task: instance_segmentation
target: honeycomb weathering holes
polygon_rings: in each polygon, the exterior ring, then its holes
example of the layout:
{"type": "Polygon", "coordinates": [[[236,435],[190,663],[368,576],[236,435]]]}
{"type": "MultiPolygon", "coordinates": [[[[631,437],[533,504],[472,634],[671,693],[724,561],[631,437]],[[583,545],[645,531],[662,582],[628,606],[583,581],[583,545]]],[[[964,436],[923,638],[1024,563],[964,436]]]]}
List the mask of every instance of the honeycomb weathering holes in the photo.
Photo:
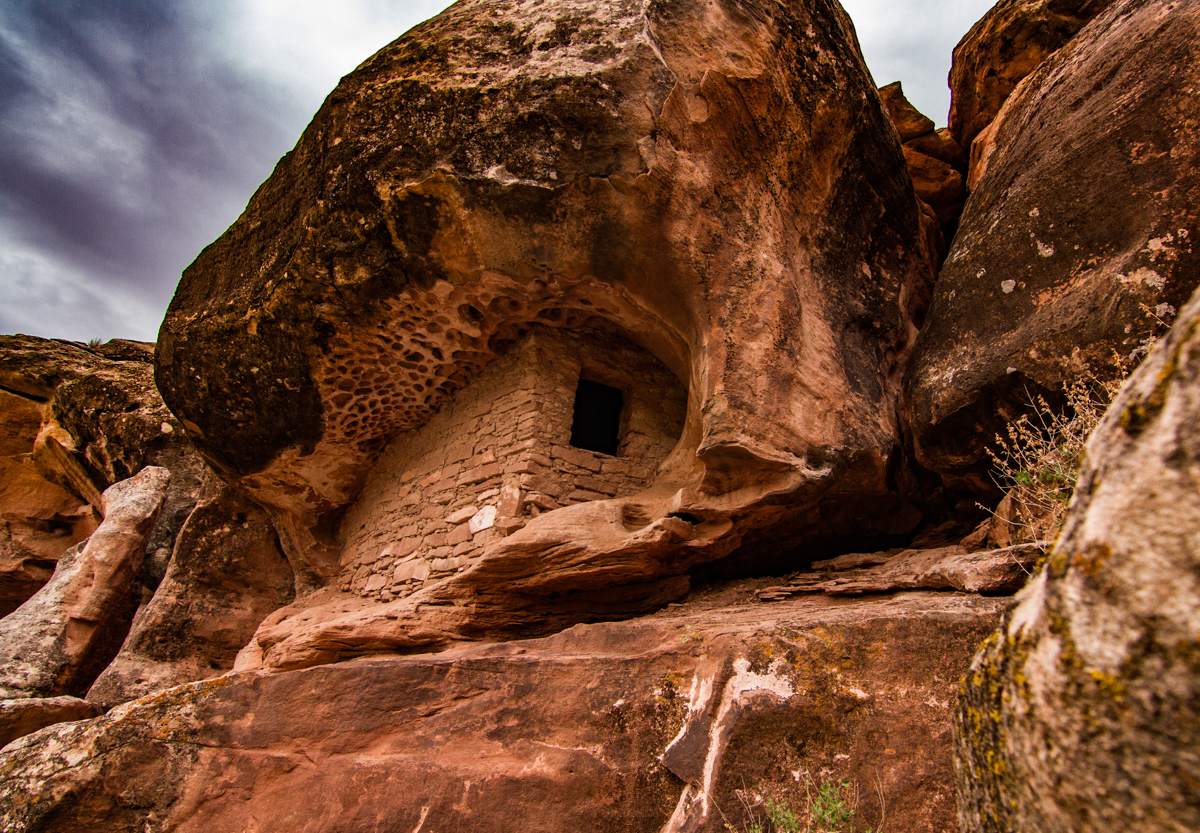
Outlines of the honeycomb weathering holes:
{"type": "Polygon", "coordinates": [[[426,422],[448,397],[472,382],[488,364],[511,349],[537,324],[574,329],[590,326],[621,330],[618,313],[600,301],[557,292],[551,301],[519,297],[510,290],[489,293],[474,286],[470,292],[452,290],[448,295],[433,293],[382,302],[382,313],[374,324],[344,331],[332,340],[329,356],[315,374],[326,404],[327,437],[354,442],[360,449],[374,446],[426,422]],[[367,407],[362,404],[363,397],[373,397],[367,407]]]}

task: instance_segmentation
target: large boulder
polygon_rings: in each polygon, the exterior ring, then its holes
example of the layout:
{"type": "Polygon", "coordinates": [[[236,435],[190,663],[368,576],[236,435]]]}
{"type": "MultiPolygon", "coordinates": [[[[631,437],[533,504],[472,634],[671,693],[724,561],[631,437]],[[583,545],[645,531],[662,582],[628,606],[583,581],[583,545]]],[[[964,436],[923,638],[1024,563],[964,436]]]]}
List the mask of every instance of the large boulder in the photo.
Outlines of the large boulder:
{"type": "Polygon", "coordinates": [[[960,147],[969,152],[973,140],[995,118],[1008,97],[1021,81],[1057,50],[1065,44],[1091,19],[1105,10],[1113,0],[1000,0],[960,41],[954,50],[949,82],[951,93],[949,128],[960,147]]]}
{"type": "MultiPolygon", "coordinates": [[[[719,558],[811,558],[815,544],[910,531],[919,518],[897,493],[903,467],[893,405],[898,374],[928,295],[931,255],[918,247],[920,216],[897,142],[861,58],[851,24],[833,0],[778,4],[753,0],[535,4],[477,0],[459,3],[390,45],[345,78],[236,223],[186,270],[157,342],[156,376],[164,397],[214,465],[271,510],[286,552],[306,590],[332,584],[354,595],[385,600],[411,591],[412,575],[464,570],[506,534],[525,535],[526,547],[509,544],[523,571],[539,550],[573,548],[579,586],[590,593],[624,581],[647,588],[611,594],[609,613],[639,609],[684,591],[689,568],[719,558]],[[535,430],[560,416],[545,412],[547,397],[569,410],[579,378],[600,383],[620,371],[586,342],[622,341],[636,373],[623,392],[660,428],[681,414],[673,436],[647,434],[645,458],[631,463],[551,444],[535,430]],[[517,361],[538,362],[537,338],[583,367],[578,377],[562,378],[552,362],[539,365],[549,375],[526,390],[517,361]],[[522,390],[524,411],[503,415],[471,385],[494,385],[505,402],[522,390]],[[377,515],[353,509],[368,481],[377,515]],[[459,420],[444,440],[434,438],[452,404],[459,420]],[[607,506],[554,519],[582,499],[607,506]],[[538,466],[571,474],[571,485],[534,473],[538,466]],[[403,562],[418,544],[431,565],[403,562]]],[[[564,575],[552,596],[572,588],[564,575]]]]}
{"type": "Polygon", "coordinates": [[[180,531],[165,578],[139,612],[120,651],[87,692],[87,699],[106,708],[177,684],[214,677],[231,670],[239,651],[248,643],[264,616],[289,603],[294,595],[293,576],[265,512],[228,487],[211,484],[180,531]]]}
{"type": "Polygon", "coordinates": [[[907,593],[850,603],[819,598],[754,604],[746,586],[732,586],[636,622],[576,626],[551,638],[463,648],[434,656],[377,658],[270,675],[238,674],[182,686],[122,705],[94,721],[48,728],[11,744],[0,754],[0,826],[7,830],[203,831],[326,830],[586,831],[621,833],[747,829],[765,817],[764,800],[782,801],[807,820],[819,788],[838,790],[860,829],[955,831],[949,713],[955,687],[982,635],[995,627],[1002,601],[961,594],[907,593]]]}
{"type": "Polygon", "coordinates": [[[1126,0],[1110,7],[1023,81],[992,128],[993,149],[983,175],[970,196],[906,376],[907,416],[917,460],[954,481],[984,492],[994,488],[986,473],[985,445],[1037,395],[1059,393],[1064,382],[1085,377],[1114,378],[1157,330],[1159,316],[1170,317],[1200,281],[1200,252],[1194,239],[1200,216],[1200,101],[1190,91],[1200,84],[1200,13],[1194,5],[1142,0],[1126,0]]]}
{"type": "Polygon", "coordinates": [[[1194,295],[1173,329],[1129,380],[1091,438],[1066,525],[1047,562],[973,662],[962,688],[955,718],[960,817],[964,831],[1122,830],[1175,831],[1200,829],[1197,786],[1200,782],[1200,663],[1197,659],[1200,501],[1197,479],[1200,451],[1200,297],[1194,295]]]}
{"type": "Polygon", "coordinates": [[[72,342],[20,335],[0,337],[0,382],[8,391],[42,405],[43,417],[38,432],[37,449],[30,448],[45,474],[68,489],[94,501],[105,488],[136,473],[163,450],[179,442],[179,424],[166,409],[155,389],[151,364],[152,345],[118,340],[90,346],[72,342]],[[61,464],[47,445],[64,447],[70,454],[72,463],[61,464]]]}
{"type": "Polygon", "coordinates": [[[103,494],[104,520],[88,540],[65,553],[58,561],[52,580],[0,623],[0,699],[18,699],[82,694],[117,652],[127,633],[139,599],[137,576],[153,528],[167,492],[171,474],[164,468],[148,467],[135,476],[108,488],[103,494]]]}

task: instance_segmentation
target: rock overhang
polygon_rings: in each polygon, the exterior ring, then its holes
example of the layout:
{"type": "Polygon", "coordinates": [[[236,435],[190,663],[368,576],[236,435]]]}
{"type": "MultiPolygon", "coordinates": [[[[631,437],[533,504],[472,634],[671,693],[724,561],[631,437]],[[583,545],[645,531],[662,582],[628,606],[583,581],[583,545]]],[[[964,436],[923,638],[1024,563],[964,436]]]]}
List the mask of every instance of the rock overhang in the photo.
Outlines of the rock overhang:
{"type": "Polygon", "coordinates": [[[167,315],[159,342],[157,376],[166,398],[212,460],[274,511],[292,555],[319,585],[335,573],[337,513],[355,499],[379,451],[390,439],[421,424],[534,324],[574,328],[599,322],[615,327],[664,362],[689,389],[688,418],[670,476],[676,490],[742,492],[736,506],[799,487],[811,456],[847,462],[887,458],[898,443],[892,400],[895,379],[932,277],[928,260],[903,242],[918,237],[919,217],[902,158],[858,51],[850,23],[836,4],[696,3],[557,4],[534,11],[530,3],[461,2],[378,53],[342,82],[238,222],[189,268],[167,315]],[[786,468],[788,478],[763,486],[763,472],[786,468]]]}

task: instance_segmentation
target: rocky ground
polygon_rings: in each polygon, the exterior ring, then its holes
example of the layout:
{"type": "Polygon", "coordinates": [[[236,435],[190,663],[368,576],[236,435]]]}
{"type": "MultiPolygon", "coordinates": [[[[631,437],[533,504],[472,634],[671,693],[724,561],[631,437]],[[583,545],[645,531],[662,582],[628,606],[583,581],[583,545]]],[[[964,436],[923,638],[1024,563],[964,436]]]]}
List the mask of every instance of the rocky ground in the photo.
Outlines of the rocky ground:
{"type": "Polygon", "coordinates": [[[948,709],[979,641],[993,630],[1006,600],[962,593],[906,592],[853,601],[818,596],[763,602],[754,595],[763,580],[714,587],[650,616],[623,623],[577,625],[555,636],[449,650],[433,656],[364,659],[279,674],[243,673],[179,687],[117,708],[105,717],[41,733],[7,747],[2,802],[5,829],[220,830],[420,829],[492,830],[717,831],[748,821],[737,792],[805,807],[806,791],[826,782],[850,783],[860,826],[947,831],[957,830],[948,709]]]}

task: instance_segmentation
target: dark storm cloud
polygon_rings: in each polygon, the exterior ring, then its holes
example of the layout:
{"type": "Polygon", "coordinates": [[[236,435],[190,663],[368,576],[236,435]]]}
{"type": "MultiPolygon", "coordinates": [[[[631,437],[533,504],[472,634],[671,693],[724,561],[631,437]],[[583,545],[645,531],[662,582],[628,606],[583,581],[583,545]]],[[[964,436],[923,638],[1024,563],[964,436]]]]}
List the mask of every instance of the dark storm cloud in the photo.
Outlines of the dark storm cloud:
{"type": "MultiPolygon", "coordinates": [[[[75,295],[99,318],[96,329],[119,336],[139,304],[160,315],[184,265],[234,217],[256,183],[293,141],[303,123],[287,111],[287,94],[239,73],[194,36],[194,22],[177,11],[185,7],[157,2],[63,2],[59,0],[9,2],[0,14],[0,217],[8,248],[28,252],[19,264],[7,259],[0,279],[10,291],[31,303],[40,294],[61,303],[63,296],[39,285],[68,270],[76,275],[75,295]]],[[[49,307],[35,313],[40,333],[54,332],[56,309],[49,307]]],[[[138,327],[138,337],[151,338],[158,322],[155,318],[138,327]]]]}

